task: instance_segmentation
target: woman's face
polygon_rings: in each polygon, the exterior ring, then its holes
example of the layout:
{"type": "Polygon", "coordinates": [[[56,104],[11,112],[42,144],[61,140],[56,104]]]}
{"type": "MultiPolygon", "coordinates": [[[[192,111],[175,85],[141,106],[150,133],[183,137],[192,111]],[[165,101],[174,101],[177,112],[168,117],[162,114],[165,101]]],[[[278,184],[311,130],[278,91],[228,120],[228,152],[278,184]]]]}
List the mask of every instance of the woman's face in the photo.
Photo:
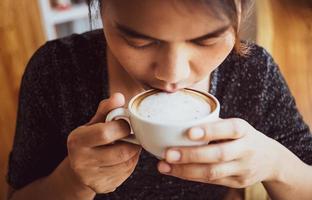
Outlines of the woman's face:
{"type": "Polygon", "coordinates": [[[171,92],[181,88],[190,87],[206,79],[215,68],[220,65],[234,47],[235,40],[234,31],[229,20],[224,17],[220,18],[213,15],[208,8],[200,4],[191,6],[184,1],[162,0],[106,0],[103,5],[102,16],[104,30],[109,50],[122,67],[136,80],[141,83],[144,88],[156,88],[171,92]]]}

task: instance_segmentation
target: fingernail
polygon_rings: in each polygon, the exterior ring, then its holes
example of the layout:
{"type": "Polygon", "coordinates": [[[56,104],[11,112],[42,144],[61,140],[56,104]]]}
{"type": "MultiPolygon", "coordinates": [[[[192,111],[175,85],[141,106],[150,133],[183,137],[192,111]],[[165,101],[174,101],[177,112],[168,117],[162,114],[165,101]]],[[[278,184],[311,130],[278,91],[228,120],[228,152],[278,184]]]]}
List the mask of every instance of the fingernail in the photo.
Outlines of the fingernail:
{"type": "Polygon", "coordinates": [[[179,151],[175,150],[169,150],[167,153],[167,159],[170,161],[179,161],[181,157],[181,153],[179,151]]]}
{"type": "Polygon", "coordinates": [[[161,162],[160,163],[158,167],[159,171],[162,173],[166,173],[170,172],[171,168],[167,163],[161,162]]]}
{"type": "Polygon", "coordinates": [[[198,140],[204,137],[204,131],[203,129],[199,127],[194,127],[196,128],[192,128],[190,132],[190,135],[189,135],[191,139],[196,140],[198,140]]]}

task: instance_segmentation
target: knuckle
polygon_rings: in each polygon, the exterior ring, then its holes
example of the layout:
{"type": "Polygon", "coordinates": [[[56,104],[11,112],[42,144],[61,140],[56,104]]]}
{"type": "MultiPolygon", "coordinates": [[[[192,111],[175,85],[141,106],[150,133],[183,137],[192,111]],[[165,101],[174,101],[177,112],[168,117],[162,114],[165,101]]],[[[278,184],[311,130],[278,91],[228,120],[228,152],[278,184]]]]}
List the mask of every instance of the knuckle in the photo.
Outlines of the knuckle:
{"type": "Polygon", "coordinates": [[[134,166],[134,160],[129,161],[132,163],[130,164],[128,164],[128,168],[126,170],[126,174],[131,174],[134,170],[135,169],[134,166]]]}
{"type": "Polygon", "coordinates": [[[78,142],[77,143],[77,138],[75,133],[73,132],[68,136],[67,141],[67,145],[68,149],[74,149],[76,147],[78,142]]]}
{"type": "Polygon", "coordinates": [[[239,185],[240,188],[244,188],[248,186],[249,186],[249,180],[248,179],[244,177],[240,177],[238,181],[239,185]]]}
{"type": "Polygon", "coordinates": [[[204,139],[208,141],[213,138],[210,137],[210,136],[213,131],[210,129],[212,129],[212,125],[211,124],[209,128],[209,126],[205,126],[203,127],[204,133],[204,139]]]}
{"type": "Polygon", "coordinates": [[[106,191],[101,188],[99,183],[92,181],[87,182],[89,183],[84,183],[95,192],[98,193],[103,193],[106,191]]]}
{"type": "Polygon", "coordinates": [[[89,185],[91,185],[91,181],[89,177],[87,176],[82,176],[79,174],[78,173],[78,177],[80,181],[84,184],[88,186],[89,185]]]}
{"type": "Polygon", "coordinates": [[[247,122],[243,119],[239,118],[234,118],[233,122],[234,120],[234,124],[235,123],[239,125],[243,125],[247,122]]]}
{"type": "MultiPolygon", "coordinates": [[[[128,167],[125,171],[126,174],[131,174],[133,170],[133,168],[132,167],[128,167]]],[[[130,165],[129,164],[129,166],[130,166],[130,165]]]]}
{"type": "Polygon", "coordinates": [[[210,181],[216,178],[217,174],[216,170],[213,168],[208,167],[205,171],[204,177],[209,181],[210,181]]]}
{"type": "Polygon", "coordinates": [[[228,156],[226,152],[226,148],[222,146],[221,146],[217,148],[218,150],[218,160],[219,162],[223,162],[227,161],[227,156],[228,156]]]}
{"type": "Polygon", "coordinates": [[[111,188],[109,189],[102,192],[109,193],[114,192],[117,188],[111,188]]]}
{"type": "Polygon", "coordinates": [[[125,160],[127,160],[127,162],[131,160],[128,160],[130,156],[129,154],[129,150],[125,147],[120,147],[117,154],[118,159],[122,161],[125,160]]]}
{"type": "Polygon", "coordinates": [[[132,168],[134,164],[135,159],[134,161],[134,159],[130,159],[126,161],[125,160],[124,164],[127,172],[129,172],[132,168]]]}
{"type": "Polygon", "coordinates": [[[98,134],[98,140],[106,142],[108,142],[112,139],[110,139],[109,128],[106,123],[104,126],[101,124],[97,126],[96,125],[96,130],[95,130],[98,134]]]}
{"type": "Polygon", "coordinates": [[[257,170],[253,168],[250,168],[246,170],[246,174],[244,175],[250,178],[256,177],[257,175],[257,170]]]}
{"type": "Polygon", "coordinates": [[[184,174],[186,170],[184,165],[174,165],[173,168],[174,174],[179,175],[180,175],[184,174]]]}
{"type": "Polygon", "coordinates": [[[182,152],[182,155],[185,155],[185,156],[184,160],[187,161],[195,161],[193,160],[199,161],[201,156],[200,155],[197,149],[195,147],[194,149],[192,148],[190,149],[189,149],[188,153],[184,153],[184,154],[182,152]]]}
{"type": "Polygon", "coordinates": [[[110,140],[108,135],[106,131],[102,130],[104,131],[99,132],[98,140],[101,141],[102,141],[106,143],[108,143],[110,140]]]}
{"type": "Polygon", "coordinates": [[[79,161],[75,160],[74,159],[71,163],[71,167],[73,170],[75,172],[79,174],[79,172],[83,170],[83,168],[80,163],[79,161]]]}
{"type": "Polygon", "coordinates": [[[104,100],[102,100],[99,104],[98,108],[98,112],[103,113],[108,102],[108,100],[106,99],[104,100]]]}
{"type": "Polygon", "coordinates": [[[253,170],[249,168],[250,169],[245,169],[243,170],[243,174],[246,176],[251,176],[253,174],[253,170]]]}
{"type": "Polygon", "coordinates": [[[107,188],[103,188],[103,185],[98,184],[98,186],[92,187],[92,190],[96,192],[98,194],[107,194],[115,191],[117,188],[113,187],[114,186],[107,188]]]}
{"type": "Polygon", "coordinates": [[[114,184],[110,186],[112,187],[106,187],[104,183],[103,185],[103,181],[95,180],[88,180],[88,181],[84,183],[87,186],[96,193],[100,193],[104,194],[108,193],[113,192],[116,190],[116,187],[114,187],[114,184]]]}
{"type": "Polygon", "coordinates": [[[238,118],[236,118],[232,120],[232,124],[233,130],[235,130],[234,134],[236,135],[234,136],[238,136],[245,132],[247,128],[246,121],[242,119],[238,118]]]}
{"type": "Polygon", "coordinates": [[[181,165],[171,164],[171,169],[170,173],[178,176],[182,174],[183,174],[184,168],[183,170],[184,166],[185,165],[181,165]]]}
{"type": "Polygon", "coordinates": [[[243,148],[244,150],[244,152],[242,152],[242,155],[247,157],[245,158],[251,158],[255,153],[253,149],[253,147],[248,146],[250,145],[244,144],[243,148]]]}
{"type": "Polygon", "coordinates": [[[121,132],[130,133],[130,126],[128,122],[124,119],[119,119],[115,121],[116,125],[117,125],[116,130],[120,131],[121,132]]]}

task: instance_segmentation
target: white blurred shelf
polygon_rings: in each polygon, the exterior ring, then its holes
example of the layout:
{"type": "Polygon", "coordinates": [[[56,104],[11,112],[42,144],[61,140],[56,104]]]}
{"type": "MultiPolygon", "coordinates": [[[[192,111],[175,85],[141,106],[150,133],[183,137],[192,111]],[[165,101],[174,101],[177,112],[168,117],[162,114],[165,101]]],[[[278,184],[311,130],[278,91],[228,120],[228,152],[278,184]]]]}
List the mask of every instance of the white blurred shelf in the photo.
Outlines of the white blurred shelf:
{"type": "Polygon", "coordinates": [[[61,10],[51,9],[51,17],[52,17],[51,21],[55,23],[54,24],[66,23],[67,22],[72,21],[83,18],[88,18],[88,9],[87,5],[83,4],[79,4],[77,5],[72,5],[69,9],[65,10],[61,10]]]}
{"type": "MultiPolygon", "coordinates": [[[[85,3],[73,4],[67,9],[61,10],[56,9],[51,6],[50,0],[38,0],[40,7],[42,18],[42,23],[45,30],[47,40],[52,40],[61,37],[74,33],[81,33],[90,30],[89,19],[89,14],[88,7],[85,3]]],[[[98,18],[95,23],[93,21],[92,26],[95,28],[101,28],[102,26],[98,18]]]]}

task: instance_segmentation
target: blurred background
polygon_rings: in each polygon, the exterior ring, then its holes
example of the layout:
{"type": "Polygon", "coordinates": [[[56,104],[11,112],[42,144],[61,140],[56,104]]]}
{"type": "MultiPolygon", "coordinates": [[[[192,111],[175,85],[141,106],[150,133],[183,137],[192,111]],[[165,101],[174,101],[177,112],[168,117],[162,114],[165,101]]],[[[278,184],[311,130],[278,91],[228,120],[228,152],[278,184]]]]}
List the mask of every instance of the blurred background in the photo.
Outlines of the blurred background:
{"type": "MultiPolygon", "coordinates": [[[[36,49],[47,41],[74,33],[80,33],[90,30],[90,26],[88,16],[88,8],[83,0],[21,0],[17,1],[7,0],[1,0],[0,3],[0,200],[4,200],[6,188],[5,183],[5,176],[7,168],[7,159],[11,148],[14,135],[17,107],[17,103],[20,81],[26,65],[29,59],[36,49]]],[[[304,117],[305,121],[312,127],[312,0],[257,0],[252,13],[246,22],[247,26],[242,32],[243,38],[254,41],[268,50],[273,56],[280,67],[298,104],[299,109],[304,117]]],[[[92,24],[93,29],[97,28],[101,28],[101,23],[95,11],[92,24]]]]}

